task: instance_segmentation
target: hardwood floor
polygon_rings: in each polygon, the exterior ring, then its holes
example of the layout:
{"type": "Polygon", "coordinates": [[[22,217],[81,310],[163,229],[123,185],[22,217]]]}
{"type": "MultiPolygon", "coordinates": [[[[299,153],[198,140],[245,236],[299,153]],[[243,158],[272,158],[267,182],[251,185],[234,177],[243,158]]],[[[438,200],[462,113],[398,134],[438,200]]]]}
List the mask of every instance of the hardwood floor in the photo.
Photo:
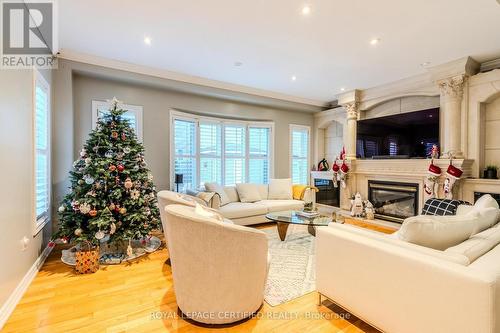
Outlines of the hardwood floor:
{"type": "MultiPolygon", "coordinates": [[[[141,258],[131,263],[113,266],[102,266],[97,273],[86,275],[76,275],[73,269],[60,261],[61,249],[59,245],[53,251],[22,298],[1,332],[187,332],[379,332],[354,316],[347,313],[327,300],[320,306],[316,306],[317,292],[311,293],[276,307],[272,307],[265,303],[257,314],[258,318],[253,318],[238,324],[219,327],[202,326],[179,317],[172,281],[171,267],[164,263],[168,257],[168,252],[165,248],[141,258]]],[[[267,225],[265,227],[277,227],[274,225],[267,225]]]]}

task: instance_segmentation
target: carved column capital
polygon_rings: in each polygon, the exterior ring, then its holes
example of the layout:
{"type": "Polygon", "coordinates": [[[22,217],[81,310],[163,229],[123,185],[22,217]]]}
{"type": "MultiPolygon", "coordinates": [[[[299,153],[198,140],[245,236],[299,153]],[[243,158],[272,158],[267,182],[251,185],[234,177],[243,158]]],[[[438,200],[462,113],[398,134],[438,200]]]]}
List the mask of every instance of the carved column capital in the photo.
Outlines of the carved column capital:
{"type": "Polygon", "coordinates": [[[452,98],[461,99],[463,95],[463,90],[466,79],[465,75],[461,74],[461,75],[454,76],[450,78],[439,81],[438,84],[440,91],[442,97],[448,98],[452,98]]]}
{"type": "Polygon", "coordinates": [[[343,105],[343,106],[346,110],[347,114],[347,119],[359,119],[359,102],[351,102],[343,105]]]}

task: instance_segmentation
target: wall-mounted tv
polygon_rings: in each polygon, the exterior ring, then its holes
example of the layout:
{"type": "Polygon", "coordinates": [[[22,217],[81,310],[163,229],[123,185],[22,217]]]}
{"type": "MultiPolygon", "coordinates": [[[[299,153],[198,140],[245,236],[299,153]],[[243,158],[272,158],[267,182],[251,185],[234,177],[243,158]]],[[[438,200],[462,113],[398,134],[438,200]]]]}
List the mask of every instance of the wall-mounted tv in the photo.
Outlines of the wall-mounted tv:
{"type": "Polygon", "coordinates": [[[430,156],[431,150],[434,144],[439,146],[439,108],[431,109],[357,121],[357,154],[358,158],[380,159],[387,158],[397,159],[420,158],[425,158],[430,156]]]}

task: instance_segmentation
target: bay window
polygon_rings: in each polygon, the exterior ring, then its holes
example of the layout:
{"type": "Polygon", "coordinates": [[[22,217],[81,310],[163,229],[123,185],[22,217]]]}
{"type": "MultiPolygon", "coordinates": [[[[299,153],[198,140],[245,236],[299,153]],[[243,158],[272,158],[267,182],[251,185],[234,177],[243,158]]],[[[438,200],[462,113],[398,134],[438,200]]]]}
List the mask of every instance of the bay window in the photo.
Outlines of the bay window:
{"type": "Polygon", "coordinates": [[[232,185],[245,182],[262,183],[267,183],[272,173],[272,164],[273,123],[265,122],[258,122],[238,121],[220,118],[199,116],[181,112],[171,111],[171,148],[173,164],[171,178],[173,184],[174,174],[183,174],[183,190],[196,188],[208,182],[214,182],[225,185],[232,185]]]}

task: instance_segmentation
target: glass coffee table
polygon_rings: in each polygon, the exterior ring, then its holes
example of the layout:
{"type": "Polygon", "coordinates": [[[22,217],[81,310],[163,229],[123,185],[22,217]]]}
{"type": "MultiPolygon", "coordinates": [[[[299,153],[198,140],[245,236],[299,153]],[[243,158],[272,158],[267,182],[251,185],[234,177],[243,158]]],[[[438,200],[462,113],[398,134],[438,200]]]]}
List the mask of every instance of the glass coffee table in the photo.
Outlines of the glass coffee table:
{"type": "Polygon", "coordinates": [[[304,225],[308,226],[308,232],[315,237],[316,233],[315,227],[320,226],[326,226],[332,222],[332,218],[327,216],[321,216],[307,217],[297,214],[297,211],[283,211],[268,213],[266,216],[267,219],[277,222],[277,228],[280,239],[283,241],[285,240],[288,227],[291,224],[295,224],[304,225]]]}

